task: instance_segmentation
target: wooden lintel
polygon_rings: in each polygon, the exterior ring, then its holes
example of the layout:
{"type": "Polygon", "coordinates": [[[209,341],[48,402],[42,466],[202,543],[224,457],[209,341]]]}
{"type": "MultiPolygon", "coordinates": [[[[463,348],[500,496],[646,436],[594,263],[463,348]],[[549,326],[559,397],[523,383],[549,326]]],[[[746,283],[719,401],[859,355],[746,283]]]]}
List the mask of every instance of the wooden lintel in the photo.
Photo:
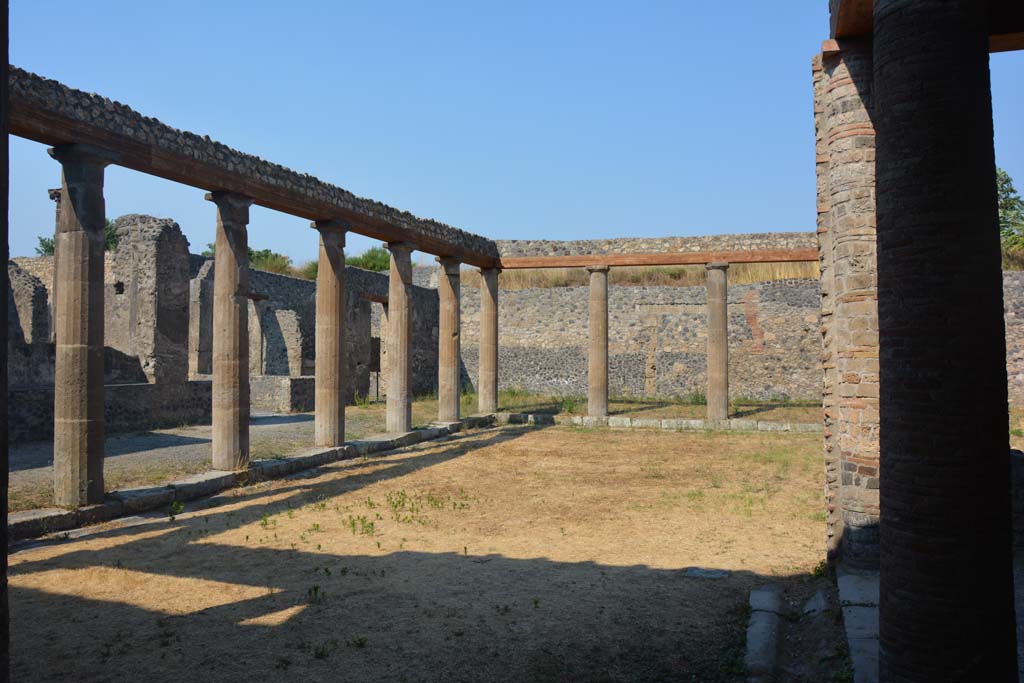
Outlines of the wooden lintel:
{"type": "Polygon", "coordinates": [[[989,48],[991,53],[1024,50],[1024,32],[1012,33],[999,34],[990,36],[989,48]]]}
{"type": "Polygon", "coordinates": [[[751,250],[741,251],[615,254],[520,257],[501,257],[499,267],[506,270],[536,268],[567,268],[606,265],[611,267],[702,265],[715,262],[745,263],[816,262],[820,259],[816,248],[784,250],[751,250]]]}

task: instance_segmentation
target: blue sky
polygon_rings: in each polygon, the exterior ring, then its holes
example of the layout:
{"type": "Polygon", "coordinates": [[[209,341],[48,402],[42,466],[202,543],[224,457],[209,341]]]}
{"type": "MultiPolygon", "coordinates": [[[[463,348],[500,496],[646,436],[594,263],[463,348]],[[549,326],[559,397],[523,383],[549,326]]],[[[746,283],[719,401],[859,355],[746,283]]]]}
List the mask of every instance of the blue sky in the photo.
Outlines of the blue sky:
{"type": "MultiPolygon", "coordinates": [[[[815,218],[813,131],[809,60],[827,34],[826,0],[768,3],[758,0],[610,3],[596,2],[440,3],[297,0],[288,3],[177,0],[173,3],[11,0],[11,63],[123,102],[143,113],[406,210],[493,238],[573,239],[813,229],[815,218]]],[[[200,190],[112,167],[106,180],[107,216],[136,212],[175,218],[197,252],[213,239],[214,209],[200,190]]],[[[53,234],[53,208],[45,190],[59,185],[59,167],[38,143],[11,138],[11,254],[31,255],[40,235],[53,234]]],[[[1024,53],[992,56],[997,161],[1024,186],[1024,53]]],[[[254,207],[249,244],[286,253],[298,263],[315,258],[316,235],[302,219],[254,207]]],[[[358,253],[377,242],[352,234],[347,252],[358,253]]]]}

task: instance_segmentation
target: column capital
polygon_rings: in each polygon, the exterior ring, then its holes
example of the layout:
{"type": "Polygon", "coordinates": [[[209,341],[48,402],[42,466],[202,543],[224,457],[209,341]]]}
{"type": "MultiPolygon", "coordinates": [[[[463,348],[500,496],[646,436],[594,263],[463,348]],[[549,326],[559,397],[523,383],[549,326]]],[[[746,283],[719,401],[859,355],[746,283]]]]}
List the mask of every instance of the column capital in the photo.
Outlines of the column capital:
{"type": "Polygon", "coordinates": [[[417,245],[411,242],[404,241],[402,242],[389,242],[385,243],[385,248],[392,252],[410,252],[410,253],[416,249],[417,245]]]}
{"type": "Polygon", "coordinates": [[[461,270],[461,261],[454,257],[439,256],[435,259],[443,268],[446,274],[454,276],[460,274],[461,270]]]}
{"type": "Polygon", "coordinates": [[[48,195],[50,200],[55,202],[59,205],[61,197],[61,188],[57,188],[53,189],[48,189],[48,195]]]}
{"type": "Polygon", "coordinates": [[[727,270],[730,264],[726,262],[713,262],[706,264],[706,270],[727,270]]]}
{"type": "Polygon", "coordinates": [[[227,191],[215,191],[206,194],[204,198],[217,206],[222,216],[230,222],[247,225],[249,221],[249,208],[253,203],[253,199],[247,196],[227,191]]]}
{"type": "Polygon", "coordinates": [[[591,265],[584,267],[587,271],[592,273],[597,272],[602,272],[607,273],[611,268],[607,265],[591,265]]]}
{"type": "Polygon", "coordinates": [[[326,219],[322,220],[317,220],[310,223],[310,227],[317,230],[322,233],[328,232],[335,233],[345,233],[351,230],[351,223],[343,219],[326,219]]]}
{"type": "Polygon", "coordinates": [[[120,157],[118,153],[88,144],[78,143],[59,145],[47,150],[48,154],[63,165],[73,163],[86,163],[103,167],[119,161],[120,157]]]}
{"type": "Polygon", "coordinates": [[[481,267],[477,270],[483,275],[493,274],[496,275],[500,274],[502,272],[502,268],[496,266],[494,267],[487,267],[489,268],[481,267]]]}

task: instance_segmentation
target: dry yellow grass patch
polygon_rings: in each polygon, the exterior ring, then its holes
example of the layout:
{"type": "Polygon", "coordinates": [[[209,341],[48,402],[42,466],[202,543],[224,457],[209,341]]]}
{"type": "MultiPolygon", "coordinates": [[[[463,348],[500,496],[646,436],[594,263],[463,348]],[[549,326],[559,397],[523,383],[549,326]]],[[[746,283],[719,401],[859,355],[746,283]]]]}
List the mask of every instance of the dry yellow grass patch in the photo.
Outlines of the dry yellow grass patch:
{"type": "Polygon", "coordinates": [[[782,581],[798,596],[820,585],[810,575],[822,557],[820,435],[627,432],[557,428],[491,430],[378,458],[336,464],[300,477],[235,491],[217,505],[134,528],[114,528],[83,539],[21,551],[11,556],[14,670],[16,680],[403,680],[612,681],[675,680],[742,681],[743,606],[751,586],[769,579],[782,581]],[[731,571],[720,580],[688,576],[687,566],[731,571]]]}

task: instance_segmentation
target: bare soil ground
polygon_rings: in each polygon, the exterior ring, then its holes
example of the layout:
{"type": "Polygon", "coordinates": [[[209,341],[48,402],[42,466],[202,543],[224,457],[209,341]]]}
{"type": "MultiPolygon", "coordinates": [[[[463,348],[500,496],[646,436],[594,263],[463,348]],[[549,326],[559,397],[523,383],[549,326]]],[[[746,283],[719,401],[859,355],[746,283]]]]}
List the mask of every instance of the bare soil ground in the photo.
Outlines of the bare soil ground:
{"type": "MultiPolygon", "coordinates": [[[[176,517],[150,516],[134,526],[109,525],[83,537],[19,550],[10,556],[14,680],[63,681],[234,681],[273,680],[424,681],[743,681],[742,659],[748,590],[764,581],[780,582],[795,601],[829,584],[815,572],[824,557],[819,434],[622,432],[555,427],[536,430],[506,427],[424,444],[379,458],[338,463],[287,479],[225,493],[176,517]],[[690,567],[727,572],[715,579],[690,567]]],[[[827,681],[844,674],[844,664],[814,651],[800,680],[827,681]]],[[[835,625],[821,634],[834,648],[842,639],[835,625]]]]}
{"type": "MultiPolygon", "coordinates": [[[[209,471],[211,459],[211,429],[208,424],[136,433],[109,435],[106,442],[105,489],[109,491],[163,484],[188,475],[209,471]]],[[[15,511],[53,506],[52,440],[13,445],[10,452],[9,511],[15,511]]],[[[313,442],[313,414],[254,416],[251,421],[250,442],[252,460],[270,459],[308,448],[313,442]]],[[[695,418],[704,416],[705,407],[648,399],[622,399],[611,403],[612,414],[657,418],[695,418]]],[[[385,406],[381,403],[360,406],[349,406],[346,411],[346,435],[349,441],[385,431],[385,406]]],[[[734,416],[773,421],[820,422],[820,409],[765,404],[735,407],[734,416]]],[[[504,391],[500,397],[500,410],[558,413],[567,408],[576,413],[585,412],[585,402],[579,407],[562,400],[504,391]]],[[[413,422],[419,426],[427,425],[437,417],[437,400],[421,399],[413,402],[413,422]]],[[[463,414],[475,413],[476,397],[468,394],[463,401],[463,414]]]]}

